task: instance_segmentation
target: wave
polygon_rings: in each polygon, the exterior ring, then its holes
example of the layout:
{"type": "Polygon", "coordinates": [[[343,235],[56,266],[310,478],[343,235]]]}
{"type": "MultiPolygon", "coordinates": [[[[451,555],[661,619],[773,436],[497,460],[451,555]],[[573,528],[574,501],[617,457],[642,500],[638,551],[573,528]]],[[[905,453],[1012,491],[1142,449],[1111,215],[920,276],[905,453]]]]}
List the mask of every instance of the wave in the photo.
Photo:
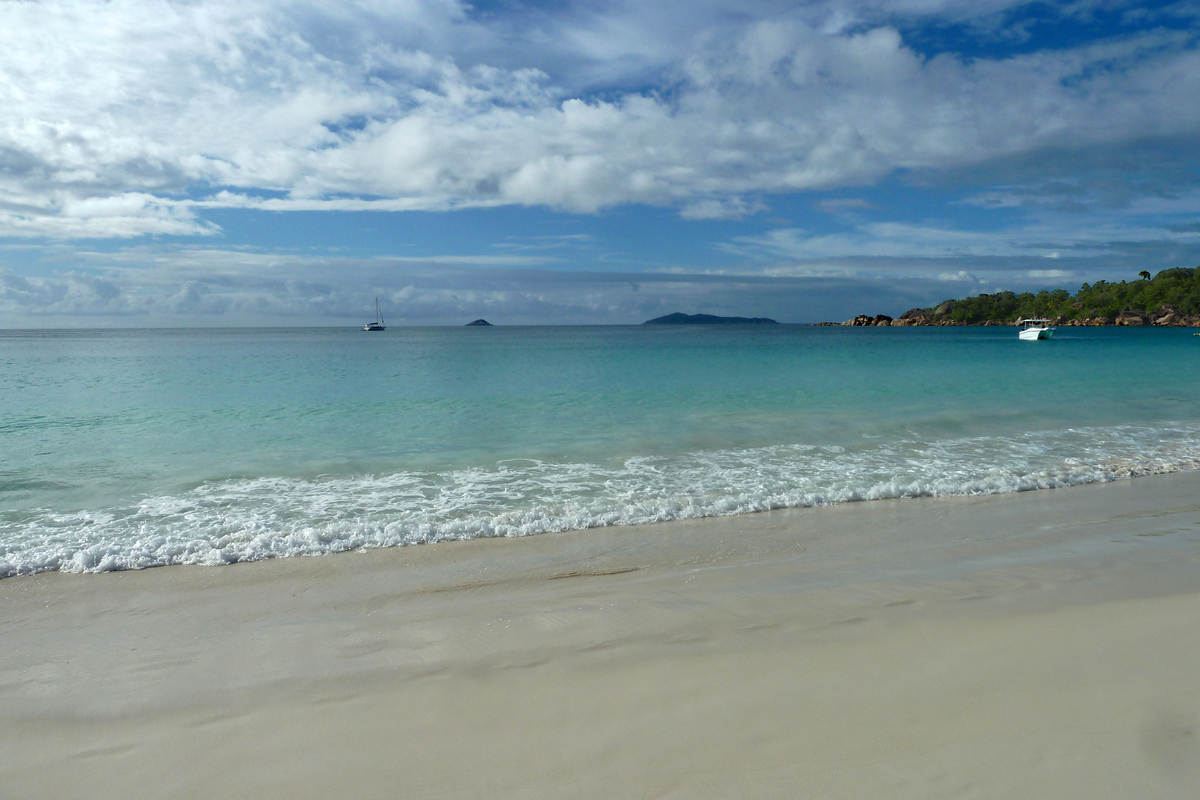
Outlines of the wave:
{"type": "Polygon", "coordinates": [[[1160,426],[1120,426],[924,442],[914,435],[881,440],[866,438],[856,447],[797,445],[632,458],[613,464],[562,463],[528,460],[503,461],[485,468],[300,479],[265,477],[213,480],[174,495],[155,496],[98,510],[60,512],[44,508],[5,515],[0,526],[0,577],[45,571],[98,572],[177,564],[218,564],[487,537],[506,537],[880,499],[1007,493],[1110,481],[1137,475],[1200,469],[1200,425],[1179,424],[1160,426]]]}

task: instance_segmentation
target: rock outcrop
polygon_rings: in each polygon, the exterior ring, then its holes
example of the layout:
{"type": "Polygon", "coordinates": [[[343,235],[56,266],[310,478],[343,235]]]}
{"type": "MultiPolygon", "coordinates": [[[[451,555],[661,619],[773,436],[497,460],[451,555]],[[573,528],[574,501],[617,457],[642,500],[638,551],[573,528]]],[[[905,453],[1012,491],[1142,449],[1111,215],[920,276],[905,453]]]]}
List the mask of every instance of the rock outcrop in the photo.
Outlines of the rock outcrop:
{"type": "Polygon", "coordinates": [[[1174,326],[1186,324],[1186,318],[1181,314],[1177,308],[1170,304],[1163,304],[1150,315],[1153,325],[1160,326],[1174,326]]]}
{"type": "Polygon", "coordinates": [[[466,326],[493,326],[484,319],[480,318],[473,321],[467,324],[466,326]]]}
{"type": "Polygon", "coordinates": [[[949,300],[942,303],[933,310],[933,316],[936,317],[946,316],[953,312],[956,307],[956,303],[952,300],[949,300]]]}
{"type": "Polygon", "coordinates": [[[906,312],[891,322],[891,326],[902,326],[931,325],[933,321],[929,313],[925,309],[915,308],[906,312]]]}
{"type": "Polygon", "coordinates": [[[872,317],[865,315],[860,315],[841,324],[848,326],[889,326],[893,324],[893,318],[883,314],[872,317]]]}

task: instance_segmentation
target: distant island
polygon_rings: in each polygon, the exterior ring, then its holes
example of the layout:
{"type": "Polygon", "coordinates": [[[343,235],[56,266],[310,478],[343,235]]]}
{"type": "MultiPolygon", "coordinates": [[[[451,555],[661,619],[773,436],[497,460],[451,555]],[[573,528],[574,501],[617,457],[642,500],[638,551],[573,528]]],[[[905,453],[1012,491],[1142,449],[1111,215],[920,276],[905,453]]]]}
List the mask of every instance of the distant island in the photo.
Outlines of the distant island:
{"type": "Polygon", "coordinates": [[[880,314],[874,315],[863,314],[841,323],[818,323],[824,325],[875,326],[952,325],[1011,325],[1028,318],[1046,318],[1061,326],[1179,326],[1200,327],[1200,268],[1174,268],[1162,271],[1152,277],[1148,271],[1142,271],[1137,281],[1113,283],[1102,280],[1092,284],[1084,283],[1075,295],[1059,290],[1018,294],[1008,291],[955,300],[948,300],[932,308],[914,308],[895,318],[880,314]]]}
{"type": "Polygon", "coordinates": [[[466,326],[493,326],[484,319],[480,318],[466,324],[466,326]]]}
{"type": "Polygon", "coordinates": [[[720,316],[705,314],[696,314],[690,315],[677,312],[643,322],[644,325],[703,325],[726,324],[778,324],[776,320],[765,318],[753,318],[720,316]]]}

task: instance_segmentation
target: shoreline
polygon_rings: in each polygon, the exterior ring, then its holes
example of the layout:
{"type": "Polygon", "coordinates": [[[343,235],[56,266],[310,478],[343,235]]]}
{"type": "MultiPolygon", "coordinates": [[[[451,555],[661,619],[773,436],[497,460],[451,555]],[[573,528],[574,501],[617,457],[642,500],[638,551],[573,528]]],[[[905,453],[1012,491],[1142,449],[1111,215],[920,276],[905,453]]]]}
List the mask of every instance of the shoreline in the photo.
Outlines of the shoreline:
{"type": "Polygon", "coordinates": [[[1200,492],[1200,471],[1051,490],[975,497],[886,500],[734,516],[204,567],[184,566],[94,574],[48,572],[1,581],[0,797],[249,796],[562,797],[793,797],[824,790],[829,797],[962,795],[993,797],[1119,796],[1182,797],[1200,780],[1200,696],[1192,682],[1200,663],[1200,492]]]}
{"type": "Polygon", "coordinates": [[[256,562],[343,555],[347,553],[459,544],[479,540],[502,540],[578,534],[613,529],[694,523],[703,525],[705,520],[726,520],[761,514],[804,513],[808,510],[878,502],[936,500],[963,500],[1092,486],[1100,486],[1148,477],[1200,472],[1200,461],[1193,453],[1185,453],[1164,466],[1161,460],[1141,454],[1139,460],[1091,468],[1091,474],[1034,476],[1004,475],[1006,483],[986,480],[989,476],[977,476],[978,483],[962,493],[942,493],[903,483],[877,484],[847,498],[845,487],[831,491],[832,498],[817,494],[816,499],[794,505],[747,507],[731,512],[712,509],[698,516],[679,515],[661,519],[610,522],[604,521],[580,527],[550,528],[521,533],[518,526],[508,523],[489,532],[457,538],[455,533],[440,539],[379,544],[377,537],[365,538],[357,544],[340,543],[341,547],[276,554],[269,548],[249,555],[237,554],[228,561],[205,558],[220,549],[214,546],[188,554],[188,558],[147,563],[120,565],[131,557],[131,552],[91,552],[97,549],[80,547],[68,558],[59,560],[59,566],[45,566],[25,572],[0,556],[0,586],[6,580],[27,578],[46,573],[81,574],[103,574],[182,566],[223,567],[256,562]]]}
{"type": "MultiPolygon", "coordinates": [[[[936,320],[916,321],[902,317],[894,318],[882,314],[873,316],[865,314],[861,314],[851,319],[841,322],[826,321],[802,324],[812,327],[1020,327],[1022,319],[1011,321],[988,320],[973,322],[967,322],[948,320],[936,320]]],[[[1105,318],[1071,319],[1055,318],[1049,321],[1057,327],[1080,327],[1185,328],[1200,327],[1200,316],[1174,322],[1140,321],[1134,321],[1133,317],[1121,318],[1105,318]]]]}

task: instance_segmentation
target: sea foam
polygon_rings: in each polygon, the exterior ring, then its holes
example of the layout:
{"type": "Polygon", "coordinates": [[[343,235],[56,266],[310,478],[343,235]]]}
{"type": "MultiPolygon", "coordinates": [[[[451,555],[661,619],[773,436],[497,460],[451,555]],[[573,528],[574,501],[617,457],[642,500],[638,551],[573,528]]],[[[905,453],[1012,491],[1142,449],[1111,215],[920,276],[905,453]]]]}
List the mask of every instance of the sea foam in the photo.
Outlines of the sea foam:
{"type": "Polygon", "coordinates": [[[1109,481],[1142,475],[1200,468],[1200,424],[1179,424],[1038,431],[1016,436],[925,441],[916,436],[864,438],[856,447],[793,445],[630,458],[602,464],[507,459],[485,468],[312,478],[257,477],[209,481],[177,494],[145,497],[107,508],[65,513],[36,508],[4,515],[0,530],[0,577],[44,571],[97,572],[175,564],[215,564],[487,537],[518,537],[541,533],[883,499],[1007,493],[1109,481]]]}

